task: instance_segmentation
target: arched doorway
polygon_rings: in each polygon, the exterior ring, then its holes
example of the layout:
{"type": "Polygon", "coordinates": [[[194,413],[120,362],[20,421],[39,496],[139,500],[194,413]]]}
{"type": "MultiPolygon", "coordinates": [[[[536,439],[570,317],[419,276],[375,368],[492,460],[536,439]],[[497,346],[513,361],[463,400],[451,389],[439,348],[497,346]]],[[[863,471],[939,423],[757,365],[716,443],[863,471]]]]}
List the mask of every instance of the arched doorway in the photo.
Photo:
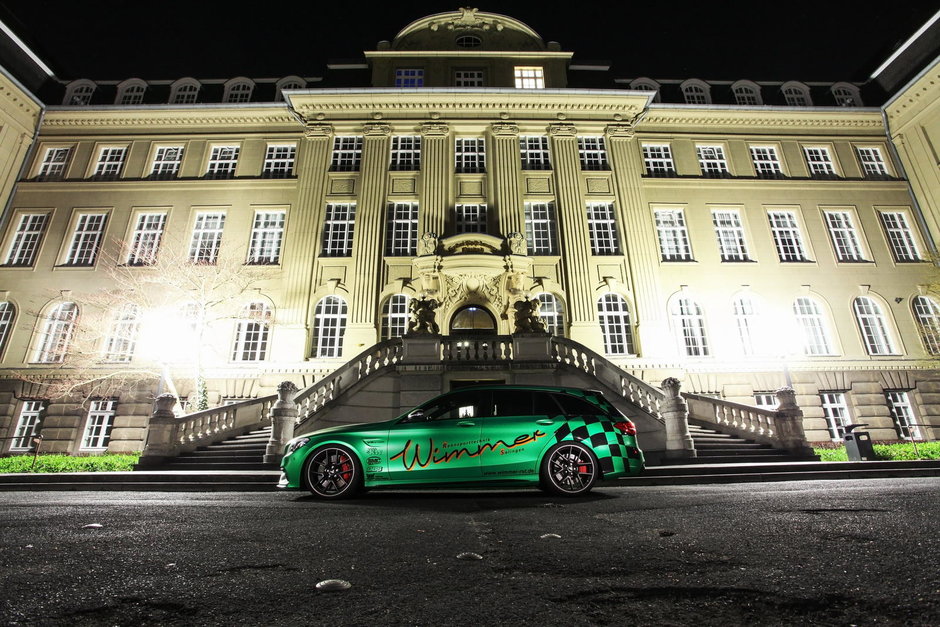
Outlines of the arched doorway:
{"type": "Polygon", "coordinates": [[[486,308],[476,305],[468,305],[457,310],[451,318],[450,327],[450,333],[459,335],[474,334],[482,334],[491,335],[496,332],[496,320],[486,308]]]}

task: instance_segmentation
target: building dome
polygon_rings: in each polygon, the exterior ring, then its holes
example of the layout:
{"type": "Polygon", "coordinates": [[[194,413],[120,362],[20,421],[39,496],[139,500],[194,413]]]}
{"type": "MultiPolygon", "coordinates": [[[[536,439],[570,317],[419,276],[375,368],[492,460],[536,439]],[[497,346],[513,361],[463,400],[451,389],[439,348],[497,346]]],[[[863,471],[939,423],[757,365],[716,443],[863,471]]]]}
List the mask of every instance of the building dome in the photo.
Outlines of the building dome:
{"type": "Polygon", "coordinates": [[[400,51],[413,50],[437,50],[442,51],[465,50],[482,50],[543,51],[547,49],[541,37],[531,28],[517,19],[499,14],[483,12],[473,8],[463,8],[456,11],[436,14],[416,20],[400,31],[391,43],[391,49],[400,51]]]}

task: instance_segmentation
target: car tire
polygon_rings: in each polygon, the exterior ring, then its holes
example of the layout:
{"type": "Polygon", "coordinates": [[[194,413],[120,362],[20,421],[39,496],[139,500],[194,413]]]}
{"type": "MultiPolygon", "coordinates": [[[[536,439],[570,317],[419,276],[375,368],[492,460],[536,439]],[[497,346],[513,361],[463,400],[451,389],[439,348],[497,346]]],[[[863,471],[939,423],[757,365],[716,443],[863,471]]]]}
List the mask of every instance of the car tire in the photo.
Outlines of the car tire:
{"type": "Polygon", "coordinates": [[[574,441],[565,441],[553,445],[545,454],[540,465],[540,487],[550,493],[563,496],[580,496],[588,493],[597,481],[600,471],[597,459],[591,450],[584,445],[574,441]]]}
{"type": "Polygon", "coordinates": [[[305,463],[303,475],[306,488],[310,491],[313,496],[324,499],[340,499],[349,498],[355,495],[361,490],[363,483],[363,475],[362,466],[355,453],[346,446],[335,444],[329,444],[317,448],[310,453],[305,463]]]}

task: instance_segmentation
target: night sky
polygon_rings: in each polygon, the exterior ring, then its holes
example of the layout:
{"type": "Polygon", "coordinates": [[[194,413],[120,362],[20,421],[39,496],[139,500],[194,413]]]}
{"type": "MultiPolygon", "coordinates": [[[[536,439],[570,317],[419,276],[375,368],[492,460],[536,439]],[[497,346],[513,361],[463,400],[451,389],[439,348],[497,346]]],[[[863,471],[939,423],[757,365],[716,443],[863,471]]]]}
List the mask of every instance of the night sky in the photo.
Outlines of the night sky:
{"type": "Polygon", "coordinates": [[[796,0],[778,3],[748,1],[674,2],[601,1],[561,2],[557,0],[471,3],[449,2],[257,2],[253,10],[244,10],[242,3],[193,0],[187,2],[131,0],[0,0],[0,18],[34,49],[61,79],[89,78],[95,80],[206,78],[306,76],[322,76],[327,60],[356,59],[382,39],[391,39],[408,23],[426,15],[453,10],[462,5],[513,16],[536,30],[546,40],[560,41],[563,50],[575,52],[575,61],[610,61],[614,77],[678,78],[824,81],[847,80],[861,81],[937,11],[933,2],[914,0],[883,2],[831,0],[796,0]]]}

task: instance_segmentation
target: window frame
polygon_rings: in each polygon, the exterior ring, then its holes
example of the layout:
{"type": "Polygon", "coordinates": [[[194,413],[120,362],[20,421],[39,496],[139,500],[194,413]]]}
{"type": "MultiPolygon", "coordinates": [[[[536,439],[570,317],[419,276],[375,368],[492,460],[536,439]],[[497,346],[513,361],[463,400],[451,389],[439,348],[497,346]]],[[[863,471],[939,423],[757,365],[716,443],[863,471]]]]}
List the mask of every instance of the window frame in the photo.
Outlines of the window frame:
{"type": "Polygon", "coordinates": [[[134,357],[138,341],[141,324],[141,312],[139,307],[133,303],[126,303],[117,309],[111,312],[110,324],[108,334],[105,339],[102,355],[102,361],[106,363],[130,363],[134,357]]]}
{"type": "Polygon", "coordinates": [[[454,208],[455,221],[454,219],[455,233],[459,234],[470,233],[488,233],[488,207],[486,203],[457,203],[454,208]]]}
{"type": "Polygon", "coordinates": [[[763,179],[775,179],[786,178],[787,174],[784,170],[779,146],[768,144],[749,144],[749,152],[756,177],[763,179]],[[772,156],[772,158],[758,158],[761,154],[757,151],[766,151],[766,155],[772,156]]]}
{"type": "Polygon", "coordinates": [[[73,213],[69,227],[70,236],[67,245],[63,248],[61,261],[59,265],[69,267],[92,267],[96,265],[108,225],[110,216],[110,211],[102,209],[97,210],[85,209],[73,213]]]}
{"type": "Polygon", "coordinates": [[[235,363],[253,363],[262,362],[267,359],[270,342],[271,325],[273,318],[273,312],[267,303],[260,301],[254,301],[246,304],[241,310],[239,317],[236,321],[233,343],[231,361],[235,363]]]}
{"type": "Polygon", "coordinates": [[[10,451],[27,451],[34,448],[32,439],[39,434],[43,416],[48,401],[42,400],[24,400],[17,417],[17,421],[11,438],[10,451]]]}
{"type": "Polygon", "coordinates": [[[552,169],[550,151],[548,137],[543,135],[519,135],[520,157],[521,169],[524,171],[544,171],[552,169]]]}
{"type": "Polygon", "coordinates": [[[558,337],[565,337],[564,307],[562,299],[550,292],[539,292],[532,297],[540,302],[538,316],[545,326],[546,331],[551,335],[558,337]]]}
{"type": "Polygon", "coordinates": [[[408,171],[415,172],[420,171],[421,167],[422,137],[419,135],[394,135],[391,139],[391,145],[389,167],[389,171],[408,171]]]}
{"type": "Polygon", "coordinates": [[[18,210],[9,222],[10,228],[7,238],[6,250],[3,266],[13,268],[29,268],[34,266],[40,253],[51,218],[52,210],[18,210]],[[15,223],[16,227],[12,228],[15,223]]]}
{"type": "Polygon", "coordinates": [[[629,304],[625,298],[616,292],[605,292],[596,301],[598,320],[602,335],[605,355],[622,357],[636,355],[636,348],[634,343],[632,318],[629,304]]]}
{"type": "Polygon", "coordinates": [[[543,89],[546,87],[545,82],[545,74],[543,66],[513,66],[514,87],[517,89],[543,89]]]}
{"type": "Polygon", "coordinates": [[[704,311],[700,304],[693,297],[686,295],[680,295],[673,300],[671,308],[671,315],[679,344],[683,350],[682,354],[686,357],[698,358],[709,357],[710,351],[704,311]]]}
{"type": "Polygon", "coordinates": [[[823,413],[823,419],[825,420],[830,437],[834,441],[840,441],[844,440],[845,430],[846,425],[851,424],[852,420],[845,390],[821,390],[818,392],[823,413]]]}
{"type": "Polygon", "coordinates": [[[384,300],[382,307],[380,333],[380,341],[384,341],[404,336],[409,331],[410,317],[410,297],[405,294],[398,293],[391,295],[384,300]]]}
{"type": "Polygon", "coordinates": [[[660,262],[685,262],[694,261],[688,227],[685,221],[684,208],[676,207],[654,207],[654,224],[657,231],[657,236],[661,257],[660,262]],[[669,215],[679,218],[673,224],[668,225],[660,218],[669,215]]]}
{"type": "Polygon", "coordinates": [[[861,174],[863,178],[877,180],[883,180],[893,178],[883,151],[881,146],[873,145],[854,145],[854,150],[861,174]]]}
{"type": "Polygon", "coordinates": [[[809,144],[801,145],[809,177],[814,179],[829,180],[837,178],[841,178],[841,171],[836,163],[834,150],[831,145],[809,144]]]}
{"type": "Polygon", "coordinates": [[[695,149],[702,177],[713,178],[726,178],[731,176],[731,173],[724,146],[720,144],[696,144],[695,149]]]}
{"type": "Polygon", "coordinates": [[[331,158],[330,172],[359,172],[361,168],[363,145],[363,136],[349,135],[338,136],[334,136],[331,158]]]}
{"type": "Polygon", "coordinates": [[[124,144],[110,144],[106,145],[98,145],[96,153],[97,155],[88,177],[97,180],[117,180],[121,178],[125,167],[128,150],[128,145],[124,144]]]}
{"type": "Polygon", "coordinates": [[[673,177],[677,175],[674,158],[671,149],[671,145],[667,143],[663,144],[643,143],[641,149],[647,177],[673,177]]]}
{"type": "Polygon", "coordinates": [[[810,255],[806,240],[803,235],[803,225],[797,209],[782,207],[768,207],[766,209],[772,238],[780,263],[805,263],[814,261],[810,255]],[[783,225],[774,223],[774,215],[787,217],[790,224],[783,225]],[[793,253],[789,252],[789,248],[793,248],[793,253]]]}
{"type": "Polygon", "coordinates": [[[275,179],[290,178],[294,176],[294,171],[296,159],[297,147],[296,143],[270,143],[266,146],[261,176],[264,178],[275,179]]]}
{"type": "Polygon", "coordinates": [[[729,207],[711,207],[712,223],[717,241],[720,258],[722,262],[753,262],[749,252],[745,228],[740,209],[729,207]],[[719,224],[719,214],[733,218],[733,224],[719,224]]]}
{"type": "Polygon", "coordinates": [[[792,310],[798,333],[802,339],[803,349],[803,355],[808,357],[833,356],[837,354],[834,350],[834,346],[829,319],[824,306],[813,296],[800,296],[793,301],[792,310]],[[811,304],[812,312],[805,306],[811,304]]]}
{"type": "Polygon", "coordinates": [[[419,206],[417,202],[409,201],[395,201],[387,203],[385,255],[392,257],[414,257],[417,253],[417,238],[419,211],[419,206]]]}
{"type": "Polygon", "coordinates": [[[210,179],[230,179],[235,178],[240,157],[241,144],[213,143],[208,146],[207,160],[203,178],[210,179]]]}
{"type": "Polygon", "coordinates": [[[609,171],[610,169],[605,138],[602,136],[577,136],[579,160],[581,171],[609,171]]]}
{"type": "Polygon", "coordinates": [[[838,263],[872,263],[867,254],[867,248],[864,242],[864,234],[856,225],[856,217],[854,208],[832,207],[821,207],[822,215],[833,250],[835,258],[838,263]]]}
{"type": "Polygon", "coordinates": [[[892,330],[890,321],[881,305],[874,297],[864,295],[853,298],[852,309],[862,342],[867,354],[871,356],[886,356],[899,354],[894,334],[892,330]],[[861,307],[868,307],[863,311],[861,307]]]}
{"type": "Polygon", "coordinates": [[[355,227],[355,219],[357,207],[356,202],[345,202],[343,203],[327,203],[325,208],[320,251],[322,257],[351,257],[355,227]]]}
{"type": "Polygon", "coordinates": [[[168,210],[162,209],[151,210],[147,208],[135,211],[132,219],[133,229],[128,239],[129,244],[125,260],[126,265],[133,266],[142,266],[153,265],[156,261],[163,235],[165,231],[168,218],[168,210]]]}
{"type": "Polygon", "coordinates": [[[454,68],[454,86],[464,88],[485,87],[485,70],[472,68],[454,68]],[[468,76],[460,76],[465,73],[468,76]]]}
{"type": "Polygon", "coordinates": [[[281,254],[286,226],[287,210],[279,208],[256,208],[253,218],[248,253],[246,261],[246,265],[279,265],[281,260],[281,254]]]}
{"type": "Polygon", "coordinates": [[[62,301],[47,310],[41,319],[42,330],[37,338],[37,342],[31,363],[42,364],[49,364],[64,363],[73,339],[76,327],[80,318],[80,310],[77,304],[71,301],[62,301]]]}
{"type": "Polygon", "coordinates": [[[425,69],[418,67],[403,67],[394,69],[393,86],[396,88],[408,89],[424,87],[425,73],[425,69]]]}
{"type": "Polygon", "coordinates": [[[473,174],[486,172],[486,142],[484,137],[459,137],[455,139],[454,149],[455,151],[455,172],[459,174],[473,174]]]}
{"type": "Polygon", "coordinates": [[[556,212],[554,202],[550,201],[532,201],[524,203],[524,211],[525,233],[527,245],[527,251],[530,256],[557,256],[559,252],[559,244],[556,226],[556,212]]]}
{"type": "Polygon", "coordinates": [[[315,307],[314,316],[314,331],[313,336],[315,340],[314,353],[314,358],[341,358],[343,353],[343,346],[348,314],[348,305],[344,299],[336,295],[327,295],[320,299],[315,307]]]}
{"type": "Polygon", "coordinates": [[[586,202],[586,216],[588,227],[592,256],[608,256],[621,254],[620,240],[618,232],[614,202],[586,202]]]}
{"type": "Polygon", "coordinates": [[[931,355],[940,355],[940,305],[935,298],[923,294],[918,294],[911,299],[911,312],[918,330],[923,345],[926,352],[931,355]]]}
{"type": "Polygon", "coordinates": [[[219,257],[226,219],[226,212],[222,210],[200,210],[195,213],[192,225],[188,259],[191,264],[215,265],[219,257]],[[218,226],[206,226],[206,221],[214,219],[218,222],[218,226]],[[203,254],[208,251],[208,255],[203,254]]]}
{"type": "Polygon", "coordinates": [[[39,181],[52,181],[65,179],[74,149],[74,145],[45,145],[42,155],[42,159],[36,159],[35,173],[32,178],[39,181]],[[51,157],[64,154],[64,158],[60,160],[51,157]]]}

